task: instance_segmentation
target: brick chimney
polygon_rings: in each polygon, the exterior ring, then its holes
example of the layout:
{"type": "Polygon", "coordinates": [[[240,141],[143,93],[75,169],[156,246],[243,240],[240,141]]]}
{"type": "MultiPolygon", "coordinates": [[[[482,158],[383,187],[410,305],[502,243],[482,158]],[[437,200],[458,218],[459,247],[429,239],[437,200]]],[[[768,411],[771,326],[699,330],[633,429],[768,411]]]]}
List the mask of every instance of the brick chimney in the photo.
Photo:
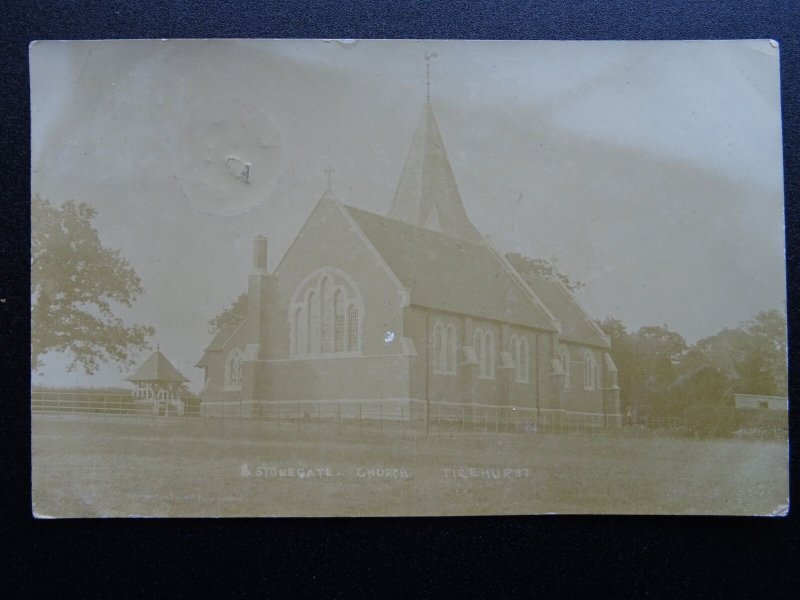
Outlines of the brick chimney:
{"type": "Polygon", "coordinates": [[[268,254],[268,241],[266,237],[258,235],[253,240],[253,254],[252,269],[248,279],[248,311],[252,343],[261,344],[266,336],[273,288],[274,288],[274,276],[270,275],[267,268],[268,254]]]}
{"type": "Polygon", "coordinates": [[[253,245],[253,271],[266,271],[268,264],[268,241],[266,237],[261,235],[259,235],[254,238],[253,245]]]}

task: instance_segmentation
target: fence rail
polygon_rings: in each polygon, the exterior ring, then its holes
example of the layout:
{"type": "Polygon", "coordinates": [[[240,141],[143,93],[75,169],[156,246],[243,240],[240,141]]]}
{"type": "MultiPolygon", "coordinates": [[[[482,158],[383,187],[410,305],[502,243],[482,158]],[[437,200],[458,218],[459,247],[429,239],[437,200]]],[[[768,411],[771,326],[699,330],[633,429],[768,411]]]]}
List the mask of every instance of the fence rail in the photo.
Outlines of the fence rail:
{"type": "Polygon", "coordinates": [[[648,427],[674,429],[681,426],[680,420],[672,418],[652,419],[652,423],[639,423],[634,427],[623,426],[621,416],[513,406],[448,402],[426,402],[418,400],[386,401],[275,401],[258,403],[254,406],[236,402],[226,402],[202,408],[196,398],[178,398],[185,407],[181,414],[174,404],[160,400],[147,400],[124,394],[110,394],[86,392],[49,392],[37,391],[31,393],[31,412],[41,414],[87,416],[92,415],[101,419],[151,423],[172,422],[202,429],[237,427],[241,430],[266,430],[308,432],[398,433],[403,435],[518,434],[545,433],[592,433],[642,430],[648,427]]]}

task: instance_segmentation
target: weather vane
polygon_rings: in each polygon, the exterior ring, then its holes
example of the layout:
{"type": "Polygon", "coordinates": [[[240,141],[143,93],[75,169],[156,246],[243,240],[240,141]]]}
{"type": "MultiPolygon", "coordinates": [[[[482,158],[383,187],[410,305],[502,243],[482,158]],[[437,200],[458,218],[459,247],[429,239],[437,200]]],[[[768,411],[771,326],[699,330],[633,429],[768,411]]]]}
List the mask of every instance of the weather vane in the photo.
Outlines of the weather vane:
{"type": "Polygon", "coordinates": [[[426,62],[426,86],[427,90],[426,95],[428,101],[430,101],[430,59],[437,57],[437,53],[425,53],[424,57],[426,62]]]}

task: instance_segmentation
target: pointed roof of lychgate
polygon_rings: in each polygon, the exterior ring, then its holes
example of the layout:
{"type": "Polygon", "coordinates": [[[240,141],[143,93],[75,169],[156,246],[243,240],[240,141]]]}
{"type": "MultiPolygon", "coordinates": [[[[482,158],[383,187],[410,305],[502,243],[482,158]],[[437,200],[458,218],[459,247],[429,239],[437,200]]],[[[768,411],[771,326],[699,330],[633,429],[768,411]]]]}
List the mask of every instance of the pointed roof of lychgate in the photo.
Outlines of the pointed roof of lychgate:
{"type": "Polygon", "coordinates": [[[427,101],[425,106],[410,149],[388,216],[421,227],[431,228],[434,223],[437,230],[448,236],[472,242],[479,242],[482,238],[467,217],[431,104],[427,101]]]}
{"type": "Polygon", "coordinates": [[[183,376],[159,350],[156,350],[133,374],[125,378],[126,381],[136,382],[143,381],[150,381],[173,382],[179,383],[188,382],[189,380],[183,376]]]}

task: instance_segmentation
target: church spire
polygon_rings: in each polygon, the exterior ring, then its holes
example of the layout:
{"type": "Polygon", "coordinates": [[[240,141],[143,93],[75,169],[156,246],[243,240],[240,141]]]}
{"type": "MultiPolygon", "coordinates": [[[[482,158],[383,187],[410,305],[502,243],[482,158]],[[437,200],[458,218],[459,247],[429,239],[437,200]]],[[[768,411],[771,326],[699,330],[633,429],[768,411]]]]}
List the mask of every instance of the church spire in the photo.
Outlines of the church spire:
{"type": "MultiPolygon", "coordinates": [[[[453,237],[479,243],[482,238],[467,218],[429,97],[422,113],[388,216],[453,237]]],[[[425,54],[428,67],[428,91],[429,87],[429,63],[431,55],[425,54]]]]}

